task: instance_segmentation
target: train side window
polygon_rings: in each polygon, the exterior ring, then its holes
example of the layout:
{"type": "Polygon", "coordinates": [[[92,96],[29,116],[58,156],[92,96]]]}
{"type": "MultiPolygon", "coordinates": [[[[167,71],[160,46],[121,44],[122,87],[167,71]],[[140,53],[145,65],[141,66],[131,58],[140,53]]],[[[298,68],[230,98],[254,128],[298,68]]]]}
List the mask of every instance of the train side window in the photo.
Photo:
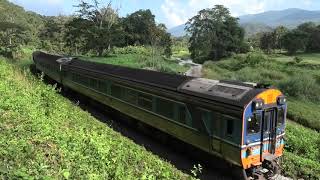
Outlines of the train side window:
{"type": "Polygon", "coordinates": [[[135,105],[137,104],[138,94],[136,91],[130,89],[126,89],[124,95],[124,100],[131,104],[135,105]]]}
{"type": "Polygon", "coordinates": [[[228,136],[232,136],[233,135],[234,125],[234,121],[231,119],[227,119],[227,124],[226,135],[228,136]]]}
{"type": "Polygon", "coordinates": [[[111,85],[111,95],[114,97],[121,99],[122,95],[121,97],[121,87],[116,85],[111,85]]]}
{"type": "Polygon", "coordinates": [[[200,109],[199,109],[201,114],[201,118],[205,125],[208,133],[211,135],[212,135],[213,128],[212,127],[213,123],[212,125],[212,112],[208,110],[200,109]]]}
{"type": "Polygon", "coordinates": [[[171,119],[175,118],[174,117],[174,103],[170,101],[158,98],[157,101],[156,113],[157,113],[171,119]]]}
{"type": "Polygon", "coordinates": [[[96,89],[97,89],[98,85],[96,84],[98,84],[96,79],[90,78],[89,79],[89,84],[91,88],[96,89]]]}
{"type": "Polygon", "coordinates": [[[254,114],[254,115],[248,118],[247,119],[247,134],[254,134],[260,132],[260,128],[261,116],[260,114],[254,114]]]}
{"type": "Polygon", "coordinates": [[[108,83],[106,81],[100,80],[98,82],[98,90],[105,94],[109,93],[108,92],[108,83]]]}
{"type": "Polygon", "coordinates": [[[187,117],[186,112],[186,108],[184,106],[180,105],[179,108],[178,118],[178,122],[185,124],[186,124],[186,119],[187,117]]]}
{"type": "Polygon", "coordinates": [[[284,114],[285,116],[284,109],[283,108],[279,108],[277,114],[277,125],[278,127],[284,124],[284,114]]]}
{"type": "Polygon", "coordinates": [[[153,111],[152,110],[152,96],[145,94],[140,93],[138,96],[138,105],[143,108],[147,110],[153,111]]]}

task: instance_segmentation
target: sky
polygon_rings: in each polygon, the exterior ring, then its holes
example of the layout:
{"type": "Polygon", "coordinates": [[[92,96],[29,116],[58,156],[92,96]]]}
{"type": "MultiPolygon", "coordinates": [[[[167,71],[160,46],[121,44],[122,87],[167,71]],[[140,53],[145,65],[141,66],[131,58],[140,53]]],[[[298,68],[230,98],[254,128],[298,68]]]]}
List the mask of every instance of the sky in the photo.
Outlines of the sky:
{"type": "MultiPolygon", "coordinates": [[[[111,0],[114,7],[119,9],[120,16],[125,16],[140,9],[150,9],[155,16],[158,23],[164,23],[169,28],[183,24],[190,18],[195,15],[199,10],[212,7],[216,4],[221,4],[229,8],[232,15],[237,16],[248,14],[254,14],[272,10],[280,10],[290,8],[298,8],[310,10],[320,10],[320,0],[111,0]]],[[[10,0],[10,1],[23,7],[27,10],[33,11],[43,15],[72,15],[76,10],[75,5],[79,4],[79,0],[10,0]]],[[[101,5],[106,5],[110,0],[100,0],[101,5]]]]}

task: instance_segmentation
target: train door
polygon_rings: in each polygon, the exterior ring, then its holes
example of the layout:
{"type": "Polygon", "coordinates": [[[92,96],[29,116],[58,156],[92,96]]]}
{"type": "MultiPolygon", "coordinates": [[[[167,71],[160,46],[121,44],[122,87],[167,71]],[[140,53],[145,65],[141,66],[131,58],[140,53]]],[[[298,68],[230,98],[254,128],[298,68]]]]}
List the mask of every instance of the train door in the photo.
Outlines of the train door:
{"type": "Polygon", "coordinates": [[[261,135],[261,160],[263,157],[263,153],[271,154],[271,155],[275,153],[276,143],[276,113],[277,113],[275,109],[266,109],[263,114],[262,128],[261,135]]]}

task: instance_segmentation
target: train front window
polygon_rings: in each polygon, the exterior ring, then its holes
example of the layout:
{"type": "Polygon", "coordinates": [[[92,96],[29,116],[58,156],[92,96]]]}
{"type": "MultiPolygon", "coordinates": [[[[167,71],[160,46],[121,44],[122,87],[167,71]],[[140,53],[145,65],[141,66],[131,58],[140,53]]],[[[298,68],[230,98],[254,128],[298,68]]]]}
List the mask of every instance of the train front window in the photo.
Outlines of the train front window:
{"type": "Polygon", "coordinates": [[[259,132],[260,130],[261,115],[259,114],[254,114],[254,115],[248,118],[247,121],[247,133],[250,134],[254,134],[259,132]]]}
{"type": "Polygon", "coordinates": [[[277,125],[278,127],[284,124],[284,109],[283,108],[279,108],[278,110],[277,117],[277,125]]]}

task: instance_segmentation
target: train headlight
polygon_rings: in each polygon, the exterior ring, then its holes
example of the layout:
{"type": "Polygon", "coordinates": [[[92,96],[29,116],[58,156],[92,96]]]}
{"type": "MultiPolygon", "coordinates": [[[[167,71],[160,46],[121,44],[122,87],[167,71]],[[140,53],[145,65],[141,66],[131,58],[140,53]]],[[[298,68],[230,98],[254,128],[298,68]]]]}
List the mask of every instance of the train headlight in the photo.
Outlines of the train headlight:
{"type": "Polygon", "coordinates": [[[278,106],[279,105],[281,105],[286,104],[287,100],[285,96],[279,96],[277,99],[278,106]]]}
{"type": "Polygon", "coordinates": [[[264,104],[263,100],[262,99],[258,99],[254,101],[253,102],[253,109],[256,110],[261,110],[263,108],[264,104]]]}

